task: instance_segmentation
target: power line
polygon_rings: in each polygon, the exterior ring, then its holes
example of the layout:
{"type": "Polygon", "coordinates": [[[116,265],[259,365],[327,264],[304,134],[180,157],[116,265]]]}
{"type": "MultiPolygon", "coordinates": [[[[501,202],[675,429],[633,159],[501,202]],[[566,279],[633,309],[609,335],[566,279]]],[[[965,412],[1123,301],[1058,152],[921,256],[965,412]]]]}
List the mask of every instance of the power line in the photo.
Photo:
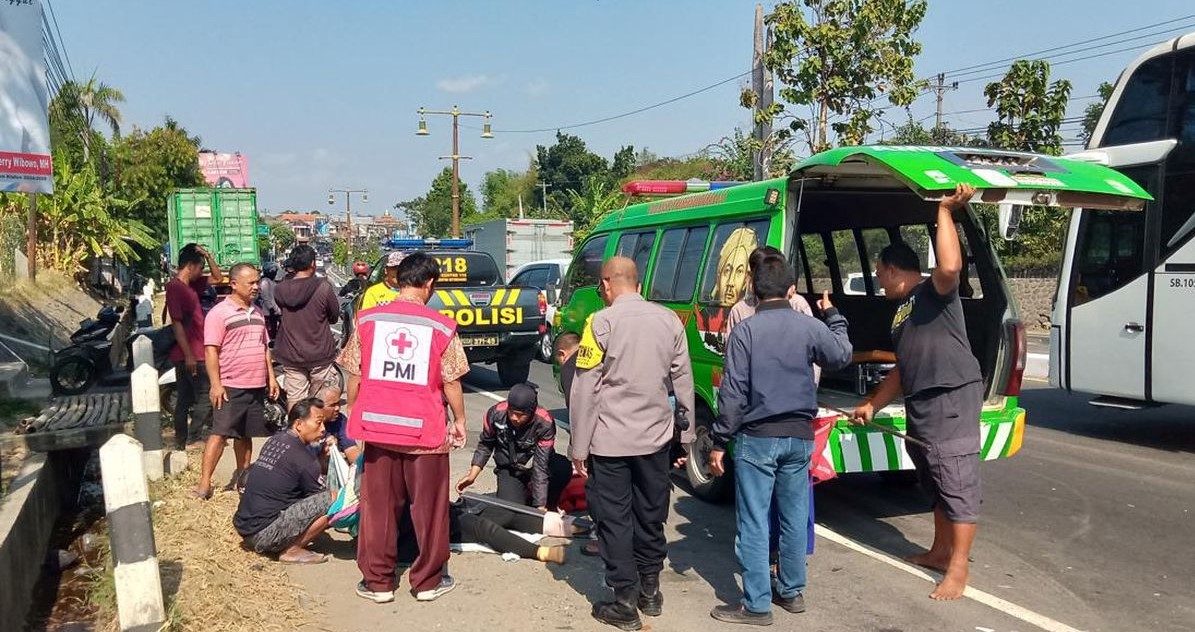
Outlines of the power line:
{"type": "Polygon", "coordinates": [[[63,38],[61,34],[51,0],[46,0],[46,3],[49,8],[58,40],[61,45],[62,52],[66,59],[66,64],[70,71],[71,79],[73,80],[77,80],[69,57],[69,53],[66,48],[63,38]]]}
{"type": "Polygon", "coordinates": [[[946,74],[970,74],[977,69],[1002,64],[1020,59],[1057,51],[1133,33],[1158,27],[1189,19],[1195,18],[1195,14],[1191,14],[1140,27],[1055,47],[1044,49],[994,61],[946,71],[946,74]]]}
{"type": "MultiPolygon", "coordinates": [[[[1073,59],[1055,62],[1050,62],[1051,68],[1071,63],[1088,60],[1135,50],[1139,50],[1142,46],[1139,44],[1133,46],[1095,54],[1073,59]]],[[[1005,77],[1006,72],[1000,72],[1000,73],[960,80],[959,83],[967,83],[1005,77]]]]}

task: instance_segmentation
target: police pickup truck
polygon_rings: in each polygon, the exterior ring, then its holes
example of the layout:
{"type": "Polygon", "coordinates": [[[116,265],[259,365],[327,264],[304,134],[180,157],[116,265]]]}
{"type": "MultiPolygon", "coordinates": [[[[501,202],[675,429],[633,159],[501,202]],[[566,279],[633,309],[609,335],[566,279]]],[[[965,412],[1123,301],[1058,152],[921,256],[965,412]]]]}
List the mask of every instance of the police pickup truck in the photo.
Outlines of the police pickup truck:
{"type": "MultiPolygon", "coordinates": [[[[500,381],[505,388],[527,380],[531,363],[535,357],[538,342],[547,329],[546,312],[547,306],[542,293],[535,288],[504,285],[502,274],[492,257],[486,253],[467,249],[472,242],[466,239],[393,239],[385,243],[388,250],[421,251],[435,258],[440,264],[441,273],[428,306],[456,320],[458,333],[471,363],[496,363],[500,381]]],[[[369,285],[383,281],[386,255],[374,267],[369,279],[369,285]]]]}

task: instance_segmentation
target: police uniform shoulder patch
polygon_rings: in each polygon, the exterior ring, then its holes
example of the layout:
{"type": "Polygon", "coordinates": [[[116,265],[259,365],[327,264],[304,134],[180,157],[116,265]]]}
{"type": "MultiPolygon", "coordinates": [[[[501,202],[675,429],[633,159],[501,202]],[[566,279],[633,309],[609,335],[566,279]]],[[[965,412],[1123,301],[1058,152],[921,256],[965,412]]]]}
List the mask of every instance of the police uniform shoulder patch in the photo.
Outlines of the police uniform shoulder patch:
{"type": "Polygon", "coordinates": [[[591,369],[599,365],[602,361],[604,356],[604,352],[597,343],[592,330],[592,325],[594,314],[590,314],[586,320],[577,352],[576,365],[578,369],[591,369]]]}

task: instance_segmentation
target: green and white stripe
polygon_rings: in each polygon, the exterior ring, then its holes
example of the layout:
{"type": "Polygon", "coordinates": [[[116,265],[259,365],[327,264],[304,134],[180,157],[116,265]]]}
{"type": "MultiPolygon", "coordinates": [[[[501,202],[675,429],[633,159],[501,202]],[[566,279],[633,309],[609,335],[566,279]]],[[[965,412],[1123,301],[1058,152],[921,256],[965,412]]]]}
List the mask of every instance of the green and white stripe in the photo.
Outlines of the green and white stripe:
{"type": "MultiPolygon", "coordinates": [[[[892,435],[876,430],[852,427],[842,422],[830,433],[823,456],[833,463],[838,473],[874,472],[898,470],[913,470],[913,464],[905,448],[905,441],[892,435]]],[[[1015,424],[1010,420],[997,423],[980,423],[981,455],[984,460],[995,460],[1003,457],[1008,449],[1015,424]]]]}

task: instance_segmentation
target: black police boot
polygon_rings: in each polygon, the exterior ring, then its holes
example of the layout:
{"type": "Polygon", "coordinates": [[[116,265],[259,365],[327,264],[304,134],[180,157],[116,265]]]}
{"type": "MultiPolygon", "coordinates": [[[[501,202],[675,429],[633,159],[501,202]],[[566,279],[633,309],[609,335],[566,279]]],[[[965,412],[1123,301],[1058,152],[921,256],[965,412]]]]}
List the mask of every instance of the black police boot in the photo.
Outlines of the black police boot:
{"type": "Polygon", "coordinates": [[[640,589],[637,601],[638,608],[644,615],[656,617],[661,615],[664,599],[659,586],[659,575],[658,574],[644,575],[640,575],[640,589]]]}
{"type": "Polygon", "coordinates": [[[635,603],[639,592],[637,585],[615,590],[615,596],[613,601],[603,602],[593,605],[592,616],[599,621],[623,630],[633,631],[642,629],[642,623],[635,603]]]}

